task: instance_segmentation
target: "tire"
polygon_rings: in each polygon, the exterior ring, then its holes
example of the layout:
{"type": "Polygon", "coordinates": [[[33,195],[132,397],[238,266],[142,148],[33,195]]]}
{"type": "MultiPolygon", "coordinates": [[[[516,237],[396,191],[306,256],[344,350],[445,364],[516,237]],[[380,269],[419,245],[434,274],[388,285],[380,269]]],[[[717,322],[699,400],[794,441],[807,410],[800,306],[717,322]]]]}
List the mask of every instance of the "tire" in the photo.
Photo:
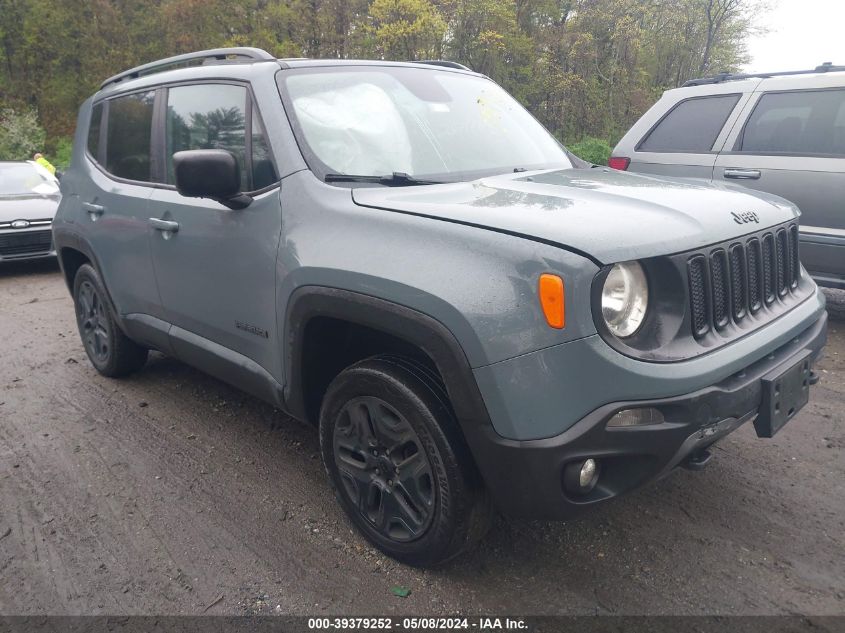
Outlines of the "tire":
{"type": "Polygon", "coordinates": [[[98,272],[89,264],[83,264],[74,277],[73,296],[78,328],[83,345],[91,363],[100,374],[109,377],[121,377],[141,369],[147,361],[148,350],[128,338],[119,327],[109,306],[104,285],[98,272]]]}
{"type": "Polygon", "coordinates": [[[342,371],[331,383],[324,398],[320,418],[320,439],[323,461],[337,498],[350,519],[368,540],[386,554],[404,563],[416,566],[433,566],[445,563],[469,549],[487,533],[492,515],[490,502],[450,408],[445,390],[432,372],[414,361],[400,357],[380,356],[362,361],[342,371]]]}

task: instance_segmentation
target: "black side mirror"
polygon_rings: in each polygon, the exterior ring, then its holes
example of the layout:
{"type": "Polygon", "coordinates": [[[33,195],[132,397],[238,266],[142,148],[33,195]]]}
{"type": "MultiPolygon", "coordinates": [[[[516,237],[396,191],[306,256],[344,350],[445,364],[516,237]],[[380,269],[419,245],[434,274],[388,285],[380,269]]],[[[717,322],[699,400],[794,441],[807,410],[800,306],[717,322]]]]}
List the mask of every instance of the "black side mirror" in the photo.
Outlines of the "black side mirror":
{"type": "Polygon", "coordinates": [[[176,152],[173,157],[176,188],[181,195],[188,197],[210,198],[234,210],[246,208],[253,201],[251,197],[241,192],[240,168],[234,155],[228,151],[216,149],[201,149],[176,152]]]}

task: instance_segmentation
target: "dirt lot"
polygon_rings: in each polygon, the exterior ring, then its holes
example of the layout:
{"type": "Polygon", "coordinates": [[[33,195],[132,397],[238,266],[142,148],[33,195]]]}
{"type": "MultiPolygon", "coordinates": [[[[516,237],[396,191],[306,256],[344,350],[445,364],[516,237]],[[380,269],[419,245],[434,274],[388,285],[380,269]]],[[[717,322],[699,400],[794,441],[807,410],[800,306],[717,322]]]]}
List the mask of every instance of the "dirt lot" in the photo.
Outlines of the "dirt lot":
{"type": "Polygon", "coordinates": [[[313,429],[286,418],[264,404],[171,359],[156,355],[142,373],[120,382],[102,378],[90,366],[78,339],[69,295],[54,264],[0,267],[0,580],[0,614],[254,614],[501,613],[514,614],[782,614],[845,614],[845,300],[840,296],[827,354],[810,405],[773,440],[758,440],[749,425],[725,440],[705,472],[679,471],[663,481],[568,524],[499,520],[480,550],[439,571],[416,571],[375,553],[350,528],[326,485],[313,429]],[[413,591],[406,599],[391,594],[397,584],[413,591]]]}

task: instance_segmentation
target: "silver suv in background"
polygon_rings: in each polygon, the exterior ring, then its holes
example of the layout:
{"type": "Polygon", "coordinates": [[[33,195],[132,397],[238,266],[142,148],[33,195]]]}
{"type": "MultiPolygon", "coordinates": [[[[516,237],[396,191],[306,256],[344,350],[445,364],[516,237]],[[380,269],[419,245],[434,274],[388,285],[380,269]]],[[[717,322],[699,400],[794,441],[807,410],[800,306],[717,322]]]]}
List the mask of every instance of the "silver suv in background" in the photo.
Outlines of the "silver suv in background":
{"type": "MultiPolygon", "coordinates": [[[[659,101],[643,115],[615,147],[609,166],[619,169],[661,175],[703,178],[717,182],[735,183],[781,196],[795,203],[801,210],[801,261],[820,285],[845,289],[845,67],[826,63],[812,70],[752,75],[721,74],[714,77],[688,81],[683,87],[667,91],[659,101]]],[[[743,209],[736,209],[740,223],[743,209]]]]}

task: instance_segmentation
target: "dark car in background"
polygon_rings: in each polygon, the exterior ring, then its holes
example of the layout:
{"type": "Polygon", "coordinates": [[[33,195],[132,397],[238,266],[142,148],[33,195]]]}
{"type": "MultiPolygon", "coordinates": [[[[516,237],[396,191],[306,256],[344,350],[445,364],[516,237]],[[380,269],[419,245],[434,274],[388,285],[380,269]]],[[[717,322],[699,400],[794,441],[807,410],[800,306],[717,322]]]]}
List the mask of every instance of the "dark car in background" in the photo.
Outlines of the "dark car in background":
{"type": "Polygon", "coordinates": [[[60,199],[58,180],[44,168],[32,162],[10,162],[0,162],[0,262],[25,259],[56,256],[52,241],[52,224],[60,199]]]}
{"type": "MultiPolygon", "coordinates": [[[[845,289],[845,114],[845,67],[826,63],[811,70],[739,75],[727,74],[688,81],[683,87],[666,91],[618,143],[608,164],[613,168],[665,176],[683,176],[737,184],[784,197],[801,209],[800,232],[801,261],[819,285],[845,289]]],[[[736,208],[738,224],[747,221],[742,214],[746,209],[736,208]]]]}

